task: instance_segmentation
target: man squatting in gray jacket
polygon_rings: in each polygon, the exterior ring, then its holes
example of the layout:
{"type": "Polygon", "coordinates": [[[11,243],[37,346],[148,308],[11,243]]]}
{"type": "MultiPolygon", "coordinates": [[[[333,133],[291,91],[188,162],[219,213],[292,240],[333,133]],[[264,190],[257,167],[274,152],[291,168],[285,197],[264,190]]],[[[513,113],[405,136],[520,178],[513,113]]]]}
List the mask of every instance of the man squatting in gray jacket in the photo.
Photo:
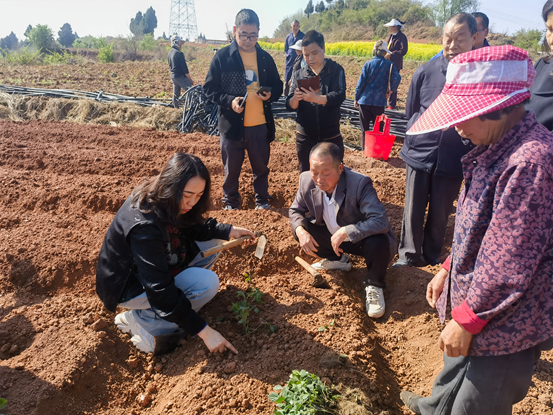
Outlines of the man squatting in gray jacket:
{"type": "Polygon", "coordinates": [[[358,255],[366,258],[367,274],[364,280],[366,295],[366,305],[369,318],[379,318],[385,314],[385,304],[383,290],[385,286],[385,277],[388,265],[396,253],[397,240],[388,220],[385,209],[378,197],[370,178],[346,167],[342,163],[341,149],[335,143],[323,142],[316,145],[311,151],[309,160],[310,171],[303,172],[300,176],[298,192],[289,210],[290,223],[295,237],[300,243],[302,249],[309,255],[323,259],[313,264],[314,268],[320,270],[339,270],[348,271],[352,268],[350,258],[346,253],[358,255]]]}

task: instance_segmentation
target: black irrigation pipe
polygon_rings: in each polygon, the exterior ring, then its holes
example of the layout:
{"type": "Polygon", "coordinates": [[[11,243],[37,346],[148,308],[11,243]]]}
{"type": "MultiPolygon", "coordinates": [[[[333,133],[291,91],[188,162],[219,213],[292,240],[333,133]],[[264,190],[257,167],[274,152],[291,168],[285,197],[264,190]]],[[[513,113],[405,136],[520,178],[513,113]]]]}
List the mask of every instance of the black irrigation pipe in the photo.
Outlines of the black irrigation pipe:
{"type": "MultiPolygon", "coordinates": [[[[188,89],[180,98],[184,106],[182,118],[176,129],[182,133],[188,133],[198,130],[210,135],[219,135],[217,106],[208,100],[201,85],[197,85],[188,89]]],[[[132,97],[104,92],[103,90],[91,92],[75,90],[55,89],[44,89],[21,87],[0,84],[0,92],[29,96],[42,96],[52,98],[89,99],[101,102],[108,102],[131,103],[143,106],[156,106],[171,107],[172,105],[169,100],[146,97],[132,97]]],[[[405,137],[407,118],[404,112],[385,110],[385,114],[391,119],[391,133],[399,137],[405,137]]],[[[358,110],[354,109],[353,100],[346,98],[340,109],[342,123],[350,122],[355,128],[360,128],[360,122],[358,110]]],[[[275,118],[284,118],[296,120],[296,113],[289,111],[286,107],[284,97],[280,97],[278,101],[272,103],[272,110],[275,118]]],[[[345,143],[346,147],[359,150],[360,148],[350,143],[345,143]]]]}
{"type": "Polygon", "coordinates": [[[89,99],[101,102],[112,102],[137,104],[143,106],[153,106],[157,105],[167,107],[172,106],[168,100],[145,97],[132,97],[104,92],[103,90],[91,92],[75,90],[55,89],[44,89],[21,87],[0,84],[0,92],[4,92],[8,94],[15,94],[27,96],[42,96],[50,98],[85,99],[89,99]]]}
{"type": "MultiPolygon", "coordinates": [[[[183,114],[181,123],[177,127],[178,131],[182,133],[189,133],[198,129],[210,135],[219,135],[218,129],[217,106],[209,101],[200,85],[196,85],[185,92],[181,97],[181,101],[184,105],[183,114]]],[[[407,123],[407,118],[404,112],[389,110],[385,110],[385,114],[391,119],[391,133],[399,137],[404,137],[407,123]]],[[[350,99],[346,99],[342,105],[340,110],[342,123],[349,121],[353,126],[360,129],[360,123],[359,112],[354,107],[354,102],[350,99]]],[[[272,111],[275,118],[285,118],[296,120],[296,113],[289,111],[286,107],[284,97],[280,97],[278,101],[272,103],[272,111]]],[[[346,142],[345,146],[352,149],[360,150],[360,147],[346,142]]]]}

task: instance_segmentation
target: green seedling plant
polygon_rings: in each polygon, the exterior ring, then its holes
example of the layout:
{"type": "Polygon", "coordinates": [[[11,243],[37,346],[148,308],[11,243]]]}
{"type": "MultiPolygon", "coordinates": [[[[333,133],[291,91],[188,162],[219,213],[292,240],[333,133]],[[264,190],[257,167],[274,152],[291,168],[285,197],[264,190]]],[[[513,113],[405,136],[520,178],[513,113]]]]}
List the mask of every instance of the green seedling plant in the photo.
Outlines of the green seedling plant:
{"type": "MultiPolygon", "coordinates": [[[[7,400],[3,398],[0,398],[0,410],[5,408],[7,404],[7,400]]],[[[0,414],[0,415],[4,415],[2,414],[0,414]]]]}
{"type": "Polygon", "coordinates": [[[276,404],[274,415],[298,415],[333,414],[337,414],[336,402],[340,397],[340,395],[334,395],[324,384],[319,377],[304,370],[299,371],[294,370],[290,376],[289,380],[285,386],[277,385],[273,388],[276,392],[269,393],[269,399],[276,404]]]}
{"type": "Polygon", "coordinates": [[[249,319],[252,312],[256,314],[260,312],[260,311],[256,304],[261,304],[264,293],[259,290],[248,273],[244,273],[245,281],[248,285],[247,289],[244,291],[238,291],[237,295],[240,301],[232,304],[231,311],[235,312],[238,323],[242,325],[246,334],[250,334],[256,330],[251,328],[249,319]]]}

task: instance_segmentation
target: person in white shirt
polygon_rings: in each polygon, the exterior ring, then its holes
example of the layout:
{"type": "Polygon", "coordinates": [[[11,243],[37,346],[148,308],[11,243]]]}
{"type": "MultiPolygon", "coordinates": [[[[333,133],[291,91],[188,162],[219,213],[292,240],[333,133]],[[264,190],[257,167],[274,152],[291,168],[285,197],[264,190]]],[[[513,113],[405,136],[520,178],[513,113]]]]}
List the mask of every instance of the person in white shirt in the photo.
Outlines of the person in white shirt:
{"type": "Polygon", "coordinates": [[[323,142],[316,145],[309,154],[310,170],[302,173],[300,177],[297,195],[289,210],[290,223],[295,237],[306,254],[323,259],[313,264],[314,268],[320,270],[336,270],[349,271],[353,267],[348,253],[364,257],[368,272],[364,280],[366,295],[366,306],[369,317],[378,318],[385,314],[384,288],[387,268],[397,250],[397,240],[388,220],[384,206],[378,198],[370,178],[346,167],[342,163],[341,150],[335,143],[323,142]]]}

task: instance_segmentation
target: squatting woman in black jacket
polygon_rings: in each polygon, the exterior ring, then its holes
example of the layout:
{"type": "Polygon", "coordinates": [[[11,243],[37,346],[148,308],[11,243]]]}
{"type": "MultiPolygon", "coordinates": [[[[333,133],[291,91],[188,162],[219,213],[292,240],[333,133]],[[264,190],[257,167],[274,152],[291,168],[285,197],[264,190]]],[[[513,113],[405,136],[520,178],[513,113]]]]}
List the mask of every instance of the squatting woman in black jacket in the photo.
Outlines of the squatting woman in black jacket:
{"type": "Polygon", "coordinates": [[[147,180],[136,188],[117,213],[107,232],[98,260],[96,286],[97,292],[107,309],[113,312],[120,306],[131,310],[118,314],[115,318],[115,323],[122,332],[131,334],[131,340],[138,349],[147,353],[161,353],[171,351],[177,344],[182,330],[191,336],[198,335],[212,352],[229,349],[236,353],[236,349],[219,333],[211,328],[197,312],[204,305],[214,297],[218,290],[219,284],[218,276],[210,270],[218,254],[205,258],[200,257],[200,251],[216,245],[221,240],[226,240],[248,235],[254,238],[254,234],[249,230],[219,223],[214,219],[205,220],[202,215],[208,210],[211,184],[209,172],[200,159],[190,154],[175,153],[165,165],[158,176],[147,180]]]}

